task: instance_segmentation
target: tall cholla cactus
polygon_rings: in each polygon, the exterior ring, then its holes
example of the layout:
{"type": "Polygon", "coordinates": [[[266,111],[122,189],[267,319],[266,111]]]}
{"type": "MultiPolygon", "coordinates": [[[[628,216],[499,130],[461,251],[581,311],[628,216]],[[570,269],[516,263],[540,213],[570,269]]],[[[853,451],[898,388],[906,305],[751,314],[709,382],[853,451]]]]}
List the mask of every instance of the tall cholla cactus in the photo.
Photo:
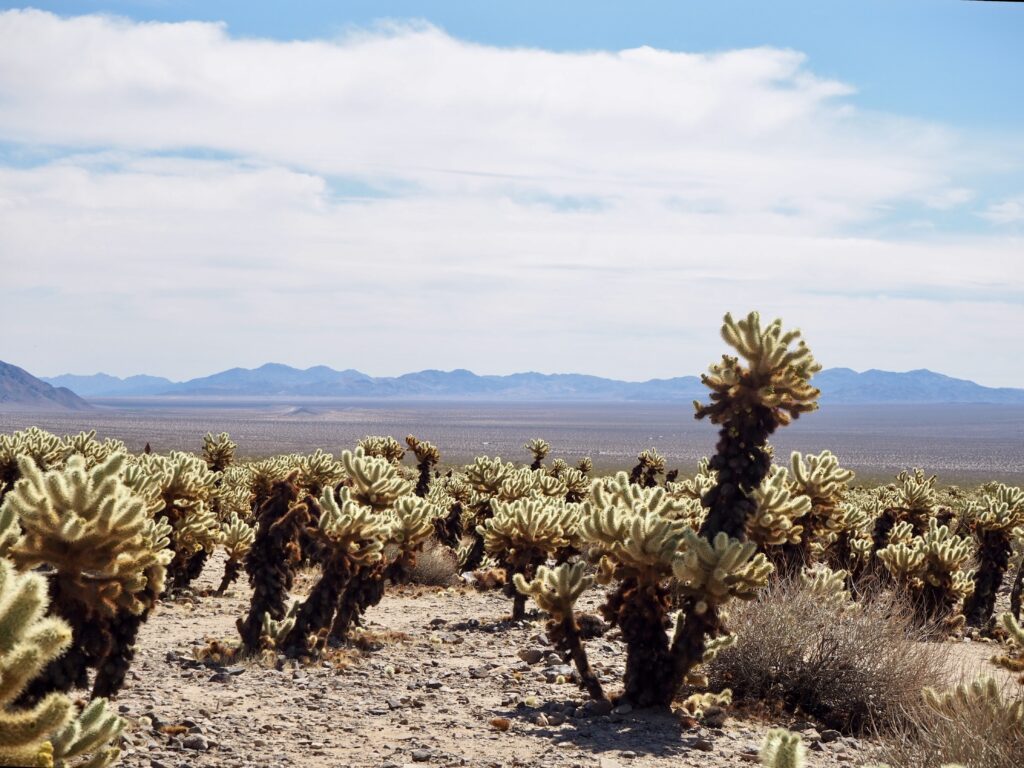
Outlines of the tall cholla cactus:
{"type": "Polygon", "coordinates": [[[414,493],[422,498],[427,496],[430,489],[431,473],[433,469],[440,461],[440,452],[438,448],[428,441],[423,441],[410,434],[406,438],[406,443],[413,452],[417,460],[418,478],[414,493]]]}
{"type": "Polygon", "coordinates": [[[970,505],[966,514],[978,540],[978,567],[974,579],[974,591],[964,605],[964,613],[969,626],[984,627],[993,618],[996,596],[1008,568],[1014,536],[1021,534],[1020,528],[1024,525],[1024,493],[1021,489],[999,484],[992,495],[986,496],[981,503],[970,505]]]}
{"type": "Polygon", "coordinates": [[[897,490],[895,502],[876,519],[873,535],[874,548],[876,552],[888,545],[890,532],[900,522],[908,523],[914,536],[923,534],[931,518],[936,516],[937,499],[935,489],[936,475],[926,476],[920,468],[912,471],[903,470],[896,478],[900,485],[897,490]]]}
{"type": "Polygon", "coordinates": [[[44,471],[62,465],[67,453],[66,447],[59,437],[36,427],[29,427],[28,429],[10,434],[0,434],[0,502],[6,493],[12,490],[16,482],[20,477],[19,459],[23,457],[31,458],[36,466],[44,471]]]}
{"type": "Polygon", "coordinates": [[[461,571],[473,570],[479,567],[484,555],[484,538],[476,533],[476,529],[485,523],[493,515],[492,500],[500,497],[509,498],[505,482],[518,473],[514,466],[497,457],[492,458],[484,456],[475,458],[474,462],[466,467],[464,472],[466,483],[475,494],[469,509],[471,524],[466,527],[475,536],[460,565],[461,571]]]}
{"type": "Polygon", "coordinates": [[[523,447],[532,454],[533,460],[530,466],[531,470],[540,470],[544,460],[550,451],[550,444],[546,441],[540,438],[534,438],[526,443],[523,447]]]}
{"type": "Polygon", "coordinates": [[[233,463],[237,445],[230,439],[228,432],[222,432],[216,436],[208,432],[203,439],[203,459],[212,472],[223,472],[233,463]]]}
{"type": "Polygon", "coordinates": [[[394,463],[382,457],[365,452],[360,446],[355,452],[344,451],[341,456],[341,461],[347,475],[353,501],[377,511],[381,511],[391,508],[400,497],[411,492],[412,485],[397,473],[394,463]]]}
{"type": "Polygon", "coordinates": [[[293,655],[306,655],[310,650],[310,637],[330,629],[344,590],[357,569],[377,563],[382,557],[385,523],[371,508],[356,501],[347,488],[342,488],[340,500],[336,499],[333,489],[327,488],[320,499],[319,530],[323,539],[321,575],[307,598],[299,607],[295,623],[283,642],[284,650],[293,655]]]}
{"type": "Polygon", "coordinates": [[[813,559],[813,546],[823,551],[834,532],[836,511],[843,500],[848,483],[854,478],[854,472],[841,467],[835,455],[827,450],[817,455],[811,454],[805,456],[798,452],[791,454],[791,464],[796,492],[810,500],[811,506],[803,521],[803,532],[801,542],[805,564],[813,559]]]}
{"type": "Polygon", "coordinates": [[[47,587],[43,577],[34,573],[19,574],[10,562],[0,557],[0,766],[103,768],[116,762],[120,752],[113,744],[125,725],[122,719],[108,710],[106,699],[96,698],[79,714],[69,698],[61,693],[50,693],[32,706],[22,707],[16,703],[34,677],[61,655],[71,643],[72,631],[66,623],[57,618],[47,617],[47,587]]]}
{"type": "Polygon", "coordinates": [[[29,457],[19,461],[22,478],[5,499],[0,517],[13,517],[22,532],[6,553],[20,569],[27,570],[46,565],[52,569],[50,589],[54,611],[71,623],[74,639],[73,650],[51,664],[28,691],[36,699],[51,691],[86,687],[88,667],[98,668],[93,690],[98,695],[112,695],[120,688],[132,657],[135,635],[163,588],[166,565],[170,558],[166,527],[149,518],[147,501],[133,492],[120,478],[127,457],[119,453],[89,471],[84,456],[72,455],[65,469],[42,472],[29,457]]]}
{"type": "Polygon", "coordinates": [[[217,590],[217,595],[223,595],[228,588],[237,580],[241,573],[243,563],[255,540],[255,529],[243,521],[236,513],[232,512],[229,518],[222,526],[221,542],[227,555],[223,576],[217,590]]]}
{"type": "Polygon", "coordinates": [[[876,554],[898,583],[902,584],[915,598],[914,605],[922,621],[939,622],[949,631],[962,625],[964,617],[958,610],[962,603],[973,591],[973,571],[964,569],[973,556],[969,540],[951,533],[948,526],[939,524],[935,518],[929,520],[925,534],[891,544],[876,554]]]}
{"type": "Polygon", "coordinates": [[[514,587],[512,580],[517,575],[528,580],[532,578],[538,567],[572,543],[577,525],[578,510],[560,501],[521,498],[510,502],[494,502],[494,516],[476,529],[483,538],[485,549],[509,574],[508,594],[513,597],[513,621],[525,618],[525,594],[514,587]]]}
{"type": "Polygon", "coordinates": [[[78,454],[85,457],[89,469],[104,462],[116,453],[128,453],[127,448],[122,441],[108,438],[100,442],[95,439],[95,429],[87,432],[83,431],[75,435],[65,435],[62,440],[65,461],[72,455],[78,454]]]}
{"type": "Polygon", "coordinates": [[[581,684],[596,701],[606,699],[601,683],[591,667],[581,638],[580,629],[575,617],[574,606],[581,594],[593,584],[595,578],[585,574],[586,565],[582,561],[574,564],[565,563],[551,570],[543,565],[538,567],[535,578],[528,582],[521,572],[514,575],[514,586],[523,595],[533,597],[538,606],[550,616],[546,628],[547,635],[557,650],[571,657],[578,671],[581,684]]]}
{"type": "Polygon", "coordinates": [[[171,546],[174,551],[174,558],[168,568],[172,588],[185,588],[199,576],[207,558],[216,549],[220,536],[220,524],[211,504],[217,493],[216,477],[203,460],[189,453],[175,451],[167,456],[152,454],[141,456],[138,461],[138,475],[133,473],[129,479],[141,493],[143,483],[154,483],[161,504],[155,515],[156,519],[166,520],[172,528],[171,546]]]}

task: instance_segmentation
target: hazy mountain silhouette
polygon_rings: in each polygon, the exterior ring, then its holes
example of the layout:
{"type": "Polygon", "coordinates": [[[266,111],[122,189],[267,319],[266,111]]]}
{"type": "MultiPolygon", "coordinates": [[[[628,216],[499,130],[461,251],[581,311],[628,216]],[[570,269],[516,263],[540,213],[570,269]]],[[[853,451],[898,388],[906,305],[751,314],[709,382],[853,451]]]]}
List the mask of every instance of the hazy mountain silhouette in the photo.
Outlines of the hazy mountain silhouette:
{"type": "MultiPolygon", "coordinates": [[[[137,376],[122,379],[104,374],[89,376],[63,375],[42,381],[68,388],[86,398],[157,397],[164,396],[390,398],[445,399],[637,401],[684,401],[706,397],[707,390],[696,375],[634,383],[581,374],[545,374],[529,372],[506,375],[478,375],[463,369],[450,371],[426,370],[395,377],[373,377],[352,369],[338,371],[322,365],[303,370],[273,362],[254,369],[234,368],[208,376],[177,383],[159,377],[137,376]]],[[[832,368],[819,373],[813,381],[822,391],[822,403],[1024,403],[1024,389],[991,388],[922,369],[902,373],[872,370],[860,373],[846,368],[832,368]]]]}
{"type": "Polygon", "coordinates": [[[0,361],[0,410],[16,410],[20,409],[43,410],[88,410],[92,407],[72,391],[62,387],[55,387],[48,383],[33,376],[23,369],[14,365],[0,361]]]}

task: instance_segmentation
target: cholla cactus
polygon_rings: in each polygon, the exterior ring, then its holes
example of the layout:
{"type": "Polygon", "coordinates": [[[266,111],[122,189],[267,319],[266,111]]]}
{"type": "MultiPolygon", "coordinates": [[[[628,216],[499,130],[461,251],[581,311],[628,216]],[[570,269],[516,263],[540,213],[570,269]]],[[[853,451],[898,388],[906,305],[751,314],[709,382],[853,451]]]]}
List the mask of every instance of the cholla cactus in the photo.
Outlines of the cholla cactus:
{"type": "Polygon", "coordinates": [[[275,483],[270,496],[260,509],[255,539],[245,560],[245,567],[253,592],[248,615],[237,622],[244,652],[259,651],[265,616],[280,622],[286,615],[285,601],[294,579],[294,566],[302,558],[298,535],[311,519],[308,507],[301,503],[296,503],[299,491],[295,483],[297,471],[275,483]]]}
{"type": "Polygon", "coordinates": [[[717,472],[710,468],[710,461],[706,456],[699,461],[697,474],[691,478],[673,483],[672,490],[674,495],[686,497],[699,501],[714,487],[717,481],[717,472]]]}
{"type": "Polygon", "coordinates": [[[674,561],[673,570],[684,592],[697,600],[694,609],[699,615],[717,608],[731,598],[750,600],[755,596],[757,591],[765,586],[773,568],[753,542],[742,542],[719,533],[711,544],[691,530],[687,530],[685,536],[687,545],[685,554],[674,561]]]}
{"type": "Polygon", "coordinates": [[[940,622],[948,629],[956,629],[963,621],[963,616],[958,611],[959,604],[973,592],[973,572],[964,568],[973,555],[968,538],[953,535],[947,526],[939,524],[932,518],[924,535],[913,537],[909,544],[892,544],[876,553],[891,574],[915,596],[914,605],[923,621],[940,622]]]}
{"type": "Polygon", "coordinates": [[[801,571],[800,579],[806,590],[811,594],[825,602],[841,607],[850,605],[853,597],[847,588],[848,572],[841,570],[836,571],[821,563],[805,568],[801,571]]]}
{"type": "Polygon", "coordinates": [[[799,735],[780,728],[769,731],[762,744],[759,754],[760,763],[765,768],[803,768],[805,764],[805,758],[806,750],[799,735]]]}
{"type": "Polygon", "coordinates": [[[120,480],[126,457],[119,453],[89,471],[83,455],[70,456],[66,469],[42,472],[30,458],[23,457],[19,463],[22,478],[4,500],[2,516],[13,516],[22,532],[6,553],[21,569],[28,570],[44,565],[52,568],[53,609],[72,625],[75,643],[73,650],[51,666],[34,683],[29,695],[37,699],[50,691],[88,686],[87,668],[98,668],[94,690],[103,695],[117,693],[130,662],[135,633],[154,603],[164,582],[165,567],[172,554],[166,550],[165,530],[148,516],[147,503],[120,480]],[[98,655],[91,649],[102,649],[98,655]]]}
{"type": "Polygon", "coordinates": [[[606,700],[605,695],[600,682],[590,665],[583,645],[579,626],[575,618],[574,607],[577,600],[594,582],[594,577],[585,574],[586,565],[582,562],[572,564],[565,563],[553,569],[542,565],[538,567],[535,578],[528,582],[520,572],[514,575],[514,585],[520,594],[533,597],[538,606],[550,615],[545,630],[556,649],[571,656],[578,672],[581,684],[595,700],[606,700]]]}
{"type": "Polygon", "coordinates": [[[583,501],[589,493],[591,481],[583,472],[578,469],[569,467],[558,475],[558,479],[565,487],[565,501],[572,503],[578,503],[583,501]]]}
{"type": "Polygon", "coordinates": [[[537,470],[541,469],[543,461],[550,451],[550,444],[546,441],[540,438],[534,438],[526,443],[523,447],[532,454],[533,460],[530,466],[530,470],[537,470]]]}
{"type": "Polygon", "coordinates": [[[637,463],[633,468],[629,476],[630,481],[648,488],[653,487],[657,484],[656,476],[664,472],[666,467],[666,461],[654,447],[640,451],[637,457],[637,463]]]}
{"type": "MultiPolygon", "coordinates": [[[[142,476],[155,485],[162,505],[155,515],[157,519],[166,519],[173,529],[171,541],[174,557],[168,569],[172,587],[185,588],[199,576],[209,554],[215,550],[220,538],[220,524],[211,504],[217,492],[216,477],[203,460],[191,454],[176,451],[167,456],[153,454],[140,456],[137,466],[142,476]]],[[[142,494],[141,481],[131,480],[142,494]]]]}
{"type": "Polygon", "coordinates": [[[849,482],[855,476],[852,471],[840,467],[838,457],[826,450],[817,455],[809,454],[805,457],[800,452],[792,452],[791,461],[795,491],[810,500],[811,508],[803,519],[803,530],[801,542],[805,564],[812,560],[813,545],[818,545],[822,550],[827,546],[834,531],[838,526],[833,519],[839,506],[843,500],[849,482]]]}
{"type": "Polygon", "coordinates": [[[412,488],[411,484],[399,476],[393,464],[384,458],[366,454],[362,448],[357,448],[356,452],[344,451],[341,456],[341,460],[351,485],[351,498],[356,503],[380,511],[393,507],[398,498],[411,492],[412,488]]]}
{"type": "Polygon", "coordinates": [[[422,498],[427,496],[430,488],[431,473],[433,469],[440,461],[440,450],[430,442],[420,440],[411,434],[406,437],[406,443],[413,452],[417,460],[418,478],[414,494],[422,498]]]}
{"type": "MultiPolygon", "coordinates": [[[[381,560],[384,541],[387,534],[387,522],[369,506],[364,504],[347,488],[342,488],[338,500],[333,489],[327,488],[319,500],[321,509],[318,528],[321,535],[323,547],[321,574],[307,598],[299,607],[294,625],[282,644],[288,654],[302,656],[311,651],[310,636],[316,636],[320,639],[330,630],[345,589],[358,569],[376,564],[381,560]]],[[[379,462],[385,466],[392,466],[379,458],[360,457],[364,469],[368,461],[379,462]]]]}
{"type": "Polygon", "coordinates": [[[892,505],[886,508],[876,521],[873,533],[874,548],[876,552],[887,545],[889,532],[899,522],[908,522],[914,534],[919,535],[924,532],[930,519],[936,516],[937,495],[934,488],[936,479],[934,475],[927,477],[920,468],[912,471],[903,470],[895,477],[899,483],[892,505]]]}
{"type": "Polygon", "coordinates": [[[222,526],[222,544],[227,556],[223,576],[217,591],[217,595],[222,595],[239,577],[243,563],[254,542],[256,533],[254,529],[242,520],[236,513],[232,513],[229,518],[222,526]]]}
{"type": "Polygon", "coordinates": [[[0,765],[23,766],[74,766],[82,768],[104,768],[117,760],[120,751],[112,744],[124,726],[124,721],[107,710],[105,698],[96,699],[79,715],[66,695],[54,692],[25,709],[15,704],[32,679],[64,652],[72,640],[72,630],[63,620],[46,616],[47,604],[47,587],[43,577],[34,573],[18,574],[9,561],[0,558],[0,711],[0,765]]]}
{"type": "Polygon", "coordinates": [[[1021,533],[1020,529],[1024,524],[1024,491],[1000,484],[993,495],[986,496],[980,504],[971,504],[966,513],[978,540],[978,567],[974,579],[974,591],[963,607],[968,626],[983,627],[991,621],[995,606],[996,595],[1008,570],[1013,538],[1021,533]]]}
{"type": "Polygon", "coordinates": [[[62,440],[64,460],[75,454],[83,456],[86,460],[87,466],[91,468],[104,462],[116,453],[127,454],[127,448],[122,441],[108,438],[101,442],[95,439],[95,429],[88,432],[83,431],[75,435],[65,435],[62,440]]]}
{"type": "Polygon", "coordinates": [[[416,562],[417,555],[434,531],[434,521],[441,516],[441,509],[429,501],[416,496],[404,496],[398,500],[389,516],[388,527],[385,538],[385,543],[395,550],[395,556],[386,569],[386,578],[395,583],[406,583],[416,562]]]}
{"type": "Polygon", "coordinates": [[[23,457],[30,458],[36,466],[45,471],[60,466],[66,457],[66,447],[59,437],[36,427],[29,427],[28,429],[10,434],[0,434],[0,503],[5,493],[10,492],[20,477],[19,459],[23,457]]]}
{"type": "Polygon", "coordinates": [[[216,436],[208,432],[203,439],[203,459],[212,472],[223,472],[233,463],[237,444],[233,442],[227,432],[222,432],[216,436]]]}
{"type": "Polygon", "coordinates": [[[297,483],[302,491],[314,497],[319,497],[325,488],[335,485],[345,477],[345,470],[341,462],[335,460],[332,454],[317,449],[314,453],[299,457],[295,465],[298,470],[297,483]]]}
{"type": "Polygon", "coordinates": [[[591,457],[583,457],[577,462],[576,469],[585,475],[589,475],[593,470],[593,463],[591,457]]]}
{"type": "Polygon", "coordinates": [[[484,542],[482,537],[476,533],[476,528],[486,523],[493,513],[492,500],[500,497],[510,477],[522,474],[524,487],[527,483],[525,473],[520,473],[513,465],[502,461],[500,457],[492,458],[485,456],[476,458],[464,471],[465,481],[475,494],[467,509],[469,519],[465,529],[474,534],[472,543],[464,552],[460,564],[460,570],[473,570],[479,567],[484,557],[484,542]]]}
{"type": "MultiPolygon", "coordinates": [[[[485,550],[508,572],[510,579],[517,575],[527,579],[532,578],[537,568],[560,550],[569,546],[576,524],[577,511],[563,502],[540,499],[521,499],[511,502],[494,502],[494,516],[476,529],[484,541],[485,550]]],[[[512,619],[521,621],[525,616],[525,594],[517,590],[509,583],[507,593],[513,597],[512,619]]]]}
{"type": "Polygon", "coordinates": [[[1012,614],[1008,612],[1001,615],[1000,622],[1007,635],[1008,649],[1006,653],[998,654],[991,659],[993,663],[1012,672],[1020,675],[1018,682],[1024,685],[1024,630],[1015,619],[1012,614]]]}
{"type": "Polygon", "coordinates": [[[976,716],[979,722],[990,722],[994,731],[1008,733],[1024,729],[1024,698],[1004,699],[998,683],[992,678],[980,678],[969,684],[960,684],[950,691],[940,692],[930,688],[924,689],[924,697],[927,704],[938,714],[955,720],[960,718],[964,712],[983,713],[976,716]]]}
{"type": "Polygon", "coordinates": [[[788,471],[782,467],[773,467],[769,474],[751,496],[756,504],[755,514],[747,522],[747,534],[776,564],[785,563],[790,567],[796,565],[788,555],[803,541],[803,519],[811,509],[811,499],[801,494],[794,495],[791,490],[788,471]]]}
{"type": "Polygon", "coordinates": [[[356,445],[366,456],[383,459],[391,464],[396,465],[404,458],[405,450],[397,440],[390,436],[366,436],[356,445]]]}

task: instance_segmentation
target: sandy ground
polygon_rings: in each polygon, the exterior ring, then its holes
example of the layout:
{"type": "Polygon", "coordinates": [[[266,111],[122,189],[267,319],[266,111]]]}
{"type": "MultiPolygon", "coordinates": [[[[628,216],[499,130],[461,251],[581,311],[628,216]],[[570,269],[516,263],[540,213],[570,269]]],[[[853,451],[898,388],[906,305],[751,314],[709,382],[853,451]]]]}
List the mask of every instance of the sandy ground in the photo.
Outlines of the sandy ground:
{"type": "MultiPolygon", "coordinates": [[[[554,682],[554,657],[530,665],[518,658],[521,650],[547,651],[540,619],[513,626],[500,621],[510,608],[502,595],[412,587],[391,591],[367,616],[367,632],[381,639],[371,651],[348,651],[352,661],[344,669],[329,661],[296,669],[291,661],[276,667],[249,662],[217,669],[195,663],[192,651],[211,638],[235,640],[234,621],[247,607],[249,591],[243,583],[223,597],[186,598],[162,604],[143,629],[135,664],[117,704],[130,722],[122,765],[152,768],[203,766],[465,766],[484,768],[543,765],[547,768],[637,766],[735,766],[756,764],[756,751],[770,723],[730,718],[722,730],[688,725],[675,715],[646,712],[591,714],[580,709],[587,699],[575,684],[554,682]],[[489,721],[508,717],[508,731],[498,731],[489,721]]],[[[868,743],[844,737],[812,746],[810,766],[860,765],[868,760],[868,743]]],[[[624,656],[621,642],[612,633],[589,642],[588,650],[608,689],[616,689],[624,656]]],[[[209,565],[197,587],[211,587],[220,574],[220,558],[209,565]]],[[[980,666],[990,647],[962,650],[980,666]]],[[[804,731],[810,741],[818,737],[817,730],[804,731]]],[[[802,727],[790,720],[773,724],[802,727]]]]}

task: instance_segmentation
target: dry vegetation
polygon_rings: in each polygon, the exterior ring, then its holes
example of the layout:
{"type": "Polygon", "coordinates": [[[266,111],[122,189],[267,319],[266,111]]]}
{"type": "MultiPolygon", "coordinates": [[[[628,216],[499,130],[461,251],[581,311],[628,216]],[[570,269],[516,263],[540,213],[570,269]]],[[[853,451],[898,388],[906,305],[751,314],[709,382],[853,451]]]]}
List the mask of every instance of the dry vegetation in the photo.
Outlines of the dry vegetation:
{"type": "Polygon", "coordinates": [[[1000,614],[1024,520],[1024,492],[997,482],[968,493],[913,469],[882,488],[860,488],[832,452],[775,457],[767,439],[817,404],[811,378],[819,367],[798,335],[752,314],[738,321],[726,315],[722,336],[733,350],[704,377],[711,398],[695,414],[718,427],[718,444],[694,476],[680,477],[654,448],[641,451],[631,472],[597,477],[591,461],[553,458],[546,440],[530,440],[519,463],[486,456],[441,474],[439,449],[416,437],[369,436],[337,457],[322,450],[240,462],[228,434],[207,434],[201,453],[133,454],[120,441],[30,429],[0,437],[0,765],[111,766],[124,746],[128,764],[246,765],[267,762],[268,732],[277,763],[382,765],[393,761],[485,766],[538,761],[550,742],[561,746],[548,765],[583,765],[614,757],[654,766],[667,759],[707,765],[706,750],[722,765],[759,759],[778,768],[800,764],[805,745],[814,763],[866,763],[880,755],[895,767],[960,763],[973,768],[1019,764],[1024,703],[1018,685],[966,681],[950,691],[950,642],[978,636],[1007,643],[997,663],[1017,675],[1024,670],[1024,634],[1012,618],[1000,614]],[[204,705],[203,684],[225,712],[204,705]],[[767,733],[765,720],[797,729],[767,733]],[[353,738],[334,745],[338,726],[353,738]],[[396,750],[396,740],[424,744],[396,750]]]}

